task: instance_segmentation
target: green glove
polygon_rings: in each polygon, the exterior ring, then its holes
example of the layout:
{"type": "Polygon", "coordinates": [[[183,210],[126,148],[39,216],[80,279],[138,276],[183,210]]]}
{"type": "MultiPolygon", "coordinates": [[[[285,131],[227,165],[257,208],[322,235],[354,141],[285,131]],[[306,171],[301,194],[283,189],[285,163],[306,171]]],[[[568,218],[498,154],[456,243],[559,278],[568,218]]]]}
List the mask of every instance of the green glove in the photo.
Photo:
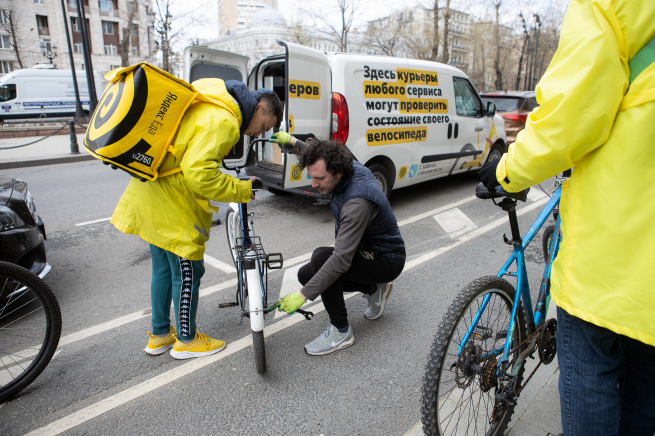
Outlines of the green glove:
{"type": "Polygon", "coordinates": [[[293,313],[301,307],[306,302],[301,295],[300,291],[286,296],[274,304],[268,309],[271,311],[277,306],[279,311],[283,311],[289,314],[293,313]]]}
{"type": "Polygon", "coordinates": [[[279,131],[274,134],[273,134],[269,140],[269,142],[276,143],[281,145],[285,145],[290,144],[290,140],[293,136],[283,131],[279,131]]]}

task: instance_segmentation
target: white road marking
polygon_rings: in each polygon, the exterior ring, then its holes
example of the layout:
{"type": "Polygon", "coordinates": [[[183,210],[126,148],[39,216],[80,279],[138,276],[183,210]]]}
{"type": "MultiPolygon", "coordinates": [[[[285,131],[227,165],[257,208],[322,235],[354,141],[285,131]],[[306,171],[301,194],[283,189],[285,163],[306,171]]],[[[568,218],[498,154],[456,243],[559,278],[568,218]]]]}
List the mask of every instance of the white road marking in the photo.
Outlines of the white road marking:
{"type": "MultiPolygon", "coordinates": [[[[291,268],[285,270],[281,288],[278,300],[279,300],[290,294],[300,291],[302,287],[297,278],[298,271],[304,264],[302,263],[291,268]]],[[[287,314],[285,312],[275,311],[275,319],[281,318],[287,314]]],[[[276,301],[270,301],[271,304],[276,301]]]]}
{"type": "Polygon", "coordinates": [[[204,262],[224,272],[229,273],[236,273],[236,270],[234,266],[223,262],[206,254],[204,256],[204,262]]]}
{"type": "MultiPolygon", "coordinates": [[[[62,418],[46,426],[30,432],[26,436],[43,435],[56,435],[75,427],[172,382],[223,359],[244,349],[252,344],[252,337],[249,335],[228,345],[225,350],[215,355],[193,360],[132,387],[62,418]]],[[[404,271],[414,268],[450,250],[507,222],[507,218],[502,218],[461,236],[455,243],[424,254],[406,264],[404,271]]],[[[274,323],[264,329],[265,336],[270,336],[288,328],[304,320],[304,317],[299,314],[295,314],[284,320],[274,323]]],[[[546,203],[546,198],[516,211],[518,216],[522,215],[546,203]]],[[[311,310],[316,314],[325,310],[322,305],[314,305],[311,310]]],[[[354,297],[358,293],[354,293],[344,296],[345,300],[354,297]]]]}
{"type": "Polygon", "coordinates": [[[109,218],[105,218],[96,220],[79,223],[75,224],[77,226],[84,226],[86,225],[98,223],[108,221],[112,218],[110,216],[109,218]]]}
{"type": "Polygon", "coordinates": [[[541,189],[536,186],[533,186],[528,193],[528,198],[532,201],[538,201],[547,196],[541,189]]]}
{"type": "Polygon", "coordinates": [[[434,218],[439,224],[449,235],[453,239],[467,232],[477,228],[477,225],[471,220],[458,208],[454,208],[434,215],[434,218]]]}
{"type": "Polygon", "coordinates": [[[453,208],[460,206],[469,202],[476,199],[475,195],[450,204],[441,207],[409,218],[398,222],[398,226],[403,226],[420,220],[434,215],[453,208]]]}

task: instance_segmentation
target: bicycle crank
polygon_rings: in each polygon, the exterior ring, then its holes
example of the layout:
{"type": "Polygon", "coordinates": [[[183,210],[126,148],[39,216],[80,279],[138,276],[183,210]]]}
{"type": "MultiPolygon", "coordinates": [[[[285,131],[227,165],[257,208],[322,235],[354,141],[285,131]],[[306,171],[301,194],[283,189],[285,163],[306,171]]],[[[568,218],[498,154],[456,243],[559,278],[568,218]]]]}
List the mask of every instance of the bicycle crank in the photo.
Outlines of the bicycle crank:
{"type": "Polygon", "coordinates": [[[557,350],[556,338],[557,326],[557,319],[552,318],[547,320],[542,330],[538,350],[539,356],[542,362],[547,365],[553,361],[557,350]]]}

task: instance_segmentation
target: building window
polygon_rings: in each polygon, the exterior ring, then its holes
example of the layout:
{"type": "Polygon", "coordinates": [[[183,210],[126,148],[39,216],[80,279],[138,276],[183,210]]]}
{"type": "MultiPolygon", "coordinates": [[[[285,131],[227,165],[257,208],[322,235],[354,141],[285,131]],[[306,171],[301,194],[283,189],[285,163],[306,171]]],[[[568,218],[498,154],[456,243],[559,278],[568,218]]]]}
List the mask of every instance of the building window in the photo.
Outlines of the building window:
{"type": "Polygon", "coordinates": [[[113,35],[114,33],[114,24],[116,23],[106,21],[102,21],[102,25],[103,31],[104,34],[113,35]]]}
{"type": "Polygon", "coordinates": [[[11,49],[10,39],[8,35],[0,35],[0,48],[3,49],[11,49]]]}
{"type": "Polygon", "coordinates": [[[118,8],[114,7],[116,6],[113,0],[99,0],[99,6],[102,12],[103,11],[112,11],[118,8]]]}
{"type": "Polygon", "coordinates": [[[131,47],[130,54],[131,56],[136,57],[134,56],[139,56],[139,51],[137,47],[131,47]]]}
{"type": "Polygon", "coordinates": [[[121,66],[119,65],[110,65],[110,71],[115,70],[113,69],[121,68],[121,66]]]}
{"type": "Polygon", "coordinates": [[[117,54],[117,46],[115,45],[105,45],[104,47],[105,55],[116,56],[117,54]]]}
{"type": "Polygon", "coordinates": [[[38,30],[38,34],[41,35],[49,35],[49,31],[48,18],[47,16],[41,16],[37,15],[36,17],[38,30]]]}
{"type": "Polygon", "coordinates": [[[0,73],[5,74],[9,73],[9,72],[13,71],[13,62],[7,61],[1,61],[0,64],[0,73]]]}
{"type": "Polygon", "coordinates": [[[11,16],[11,10],[5,9],[0,9],[0,24],[9,24],[11,16]]]}
{"type": "Polygon", "coordinates": [[[80,32],[79,26],[79,22],[77,18],[71,17],[71,25],[72,31],[76,32],[80,32]]]}
{"type": "Polygon", "coordinates": [[[45,4],[45,0],[33,0],[33,3],[38,4],[45,4]]]}
{"type": "Polygon", "coordinates": [[[73,52],[78,54],[82,54],[83,52],[83,47],[82,43],[74,43],[73,46],[73,52]]]}

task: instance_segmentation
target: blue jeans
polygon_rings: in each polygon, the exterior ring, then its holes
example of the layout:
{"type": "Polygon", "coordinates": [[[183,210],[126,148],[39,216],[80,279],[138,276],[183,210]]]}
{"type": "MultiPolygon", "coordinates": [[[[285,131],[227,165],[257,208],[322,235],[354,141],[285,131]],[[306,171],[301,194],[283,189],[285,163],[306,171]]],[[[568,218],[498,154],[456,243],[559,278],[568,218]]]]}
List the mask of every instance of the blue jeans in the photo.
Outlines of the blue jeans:
{"type": "Polygon", "coordinates": [[[152,264],[151,298],[152,316],[152,333],[156,335],[167,334],[170,330],[170,306],[173,301],[176,323],[176,329],[181,340],[186,341],[194,339],[196,332],[196,316],[199,294],[200,281],[205,272],[203,260],[193,261],[182,258],[170,252],[150,244],[152,264]]]}
{"type": "Polygon", "coordinates": [[[638,341],[590,323],[569,314],[558,307],[557,342],[557,352],[560,372],[559,385],[562,423],[564,436],[655,436],[655,348],[638,341]]]}

